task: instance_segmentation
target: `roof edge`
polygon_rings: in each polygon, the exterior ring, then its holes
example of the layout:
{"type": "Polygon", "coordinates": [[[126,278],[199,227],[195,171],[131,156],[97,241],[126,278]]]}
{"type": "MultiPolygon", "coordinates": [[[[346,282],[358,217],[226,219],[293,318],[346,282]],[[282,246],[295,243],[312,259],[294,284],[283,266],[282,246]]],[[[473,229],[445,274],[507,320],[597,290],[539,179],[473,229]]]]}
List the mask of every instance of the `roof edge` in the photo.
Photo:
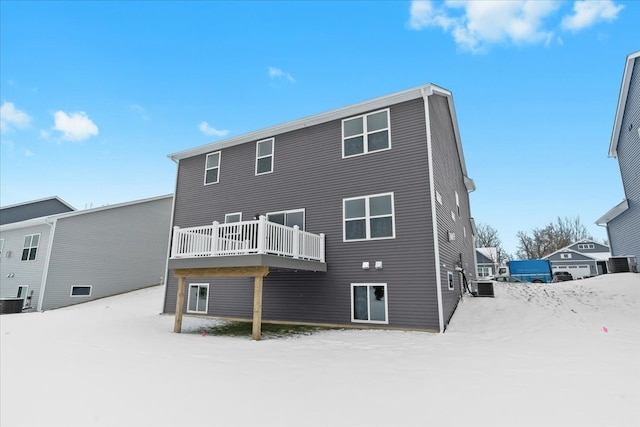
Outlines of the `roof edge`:
{"type": "Polygon", "coordinates": [[[51,197],[46,197],[34,200],[22,202],[4,206],[0,206],[0,209],[4,209],[17,207],[32,204],[50,200],[57,200],[61,203],[69,208],[73,211],[77,209],[59,197],[57,196],[49,196],[51,197]]]}
{"type": "Polygon", "coordinates": [[[609,222],[617,217],[629,208],[628,200],[624,199],[622,202],[612,208],[608,211],[601,217],[596,220],[594,224],[601,225],[607,225],[609,222]]]}
{"type": "Polygon", "coordinates": [[[608,157],[617,158],[617,147],[621,130],[623,116],[629,90],[632,73],[636,58],[640,57],[640,51],[638,51],[628,55],[626,59],[618,102],[610,143],[608,157]]]}

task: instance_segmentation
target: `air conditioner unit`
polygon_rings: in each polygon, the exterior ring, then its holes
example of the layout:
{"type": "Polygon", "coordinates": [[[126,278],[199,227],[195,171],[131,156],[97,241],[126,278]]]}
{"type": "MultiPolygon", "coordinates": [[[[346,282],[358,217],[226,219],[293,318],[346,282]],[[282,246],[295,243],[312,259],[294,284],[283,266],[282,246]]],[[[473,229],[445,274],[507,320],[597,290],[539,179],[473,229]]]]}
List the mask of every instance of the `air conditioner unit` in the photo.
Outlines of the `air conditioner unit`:
{"type": "Polygon", "coordinates": [[[489,280],[482,280],[476,282],[476,297],[495,297],[494,292],[493,282],[489,280]]]}

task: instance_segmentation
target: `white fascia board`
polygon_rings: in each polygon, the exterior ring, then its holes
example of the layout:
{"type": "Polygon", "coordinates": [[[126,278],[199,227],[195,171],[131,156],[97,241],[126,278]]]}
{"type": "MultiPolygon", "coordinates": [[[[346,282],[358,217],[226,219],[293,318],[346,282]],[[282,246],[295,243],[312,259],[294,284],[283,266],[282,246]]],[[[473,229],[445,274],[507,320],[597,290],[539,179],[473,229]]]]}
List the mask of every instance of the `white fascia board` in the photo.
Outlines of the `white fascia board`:
{"type": "Polygon", "coordinates": [[[623,75],[617,109],[616,112],[608,156],[610,157],[617,158],[617,147],[620,135],[624,112],[631,80],[631,76],[636,58],[640,57],[640,50],[627,56],[626,63],[623,75]]]}
{"type": "Polygon", "coordinates": [[[595,224],[600,225],[605,225],[609,222],[617,217],[629,208],[628,200],[626,199],[611,209],[601,217],[595,221],[595,224]]]}
{"type": "Polygon", "coordinates": [[[34,218],[22,221],[1,225],[0,226],[0,231],[6,231],[30,227],[34,226],[47,224],[47,217],[37,217],[39,218],[34,218]]]}
{"type": "Polygon", "coordinates": [[[150,202],[167,198],[173,198],[173,194],[164,195],[132,201],[98,207],[89,209],[65,213],[55,215],[47,218],[51,219],[52,218],[59,219],[98,212],[106,210],[119,208],[150,202]]]}
{"type": "Polygon", "coordinates": [[[322,113],[270,127],[248,133],[224,140],[167,155],[171,159],[176,161],[234,146],[267,138],[315,125],[364,113],[373,110],[422,97],[425,90],[436,90],[450,94],[446,91],[431,84],[427,84],[419,87],[387,95],[341,108],[322,113]]]}

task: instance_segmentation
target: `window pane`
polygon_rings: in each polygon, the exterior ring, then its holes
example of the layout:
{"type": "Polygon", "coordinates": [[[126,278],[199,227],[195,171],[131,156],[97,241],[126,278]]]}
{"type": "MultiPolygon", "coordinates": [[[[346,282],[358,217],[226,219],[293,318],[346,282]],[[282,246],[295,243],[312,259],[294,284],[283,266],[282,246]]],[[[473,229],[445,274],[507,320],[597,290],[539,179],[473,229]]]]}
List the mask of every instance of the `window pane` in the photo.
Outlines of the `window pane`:
{"type": "Polygon", "coordinates": [[[385,291],[384,286],[369,286],[370,316],[370,320],[381,321],[386,321],[385,296],[385,291]]]}
{"type": "Polygon", "coordinates": [[[370,197],[370,216],[388,215],[392,214],[391,201],[391,195],[386,195],[382,196],[370,197]]]}
{"type": "Polygon", "coordinates": [[[267,140],[269,141],[263,141],[259,143],[258,144],[258,156],[260,157],[264,156],[268,156],[272,154],[272,145],[273,141],[271,140],[267,140]]]}
{"type": "Polygon", "coordinates": [[[231,223],[240,222],[240,214],[230,214],[225,216],[225,223],[231,223]]]}
{"type": "Polygon", "coordinates": [[[188,306],[188,310],[191,311],[196,311],[197,307],[198,286],[191,286],[190,288],[188,306]]]}
{"type": "Polygon", "coordinates": [[[302,230],[304,229],[304,215],[302,211],[298,211],[300,212],[288,212],[286,215],[286,221],[285,225],[292,227],[296,225],[302,230]]]}
{"type": "Polygon", "coordinates": [[[365,199],[356,199],[352,200],[345,201],[345,219],[356,218],[360,218],[365,217],[365,199]]]}
{"type": "Polygon", "coordinates": [[[351,138],[344,141],[344,156],[348,156],[360,154],[364,152],[363,137],[359,136],[357,137],[351,138]]]}
{"type": "Polygon", "coordinates": [[[26,249],[23,249],[21,260],[23,261],[28,260],[29,253],[29,249],[28,248],[24,248],[26,249]]]}
{"type": "Polygon", "coordinates": [[[92,289],[88,286],[76,286],[72,287],[72,295],[75,296],[90,296],[91,290],[92,289]]]}
{"type": "Polygon", "coordinates": [[[384,217],[382,218],[374,218],[370,220],[371,231],[371,238],[390,237],[393,235],[392,224],[392,217],[384,217]]]}
{"type": "Polygon", "coordinates": [[[219,153],[215,153],[207,156],[206,164],[206,168],[218,167],[219,165],[219,153]]]}
{"type": "Polygon", "coordinates": [[[206,183],[214,183],[218,182],[218,171],[220,171],[216,168],[217,169],[210,169],[206,171],[206,183]]]}
{"type": "Polygon", "coordinates": [[[29,255],[29,260],[35,260],[36,256],[37,248],[31,248],[29,255]]]}
{"type": "Polygon", "coordinates": [[[365,239],[366,235],[365,220],[350,220],[345,223],[346,233],[346,240],[361,239],[365,239]]]}
{"type": "Polygon", "coordinates": [[[264,158],[258,159],[257,172],[258,174],[262,173],[271,172],[272,168],[271,165],[272,157],[268,157],[264,158]]]}
{"type": "Polygon", "coordinates": [[[283,225],[285,225],[285,214],[283,213],[278,213],[276,214],[270,214],[268,215],[268,219],[269,221],[283,225]]]}
{"type": "Polygon", "coordinates": [[[39,240],[40,235],[33,235],[32,238],[31,242],[31,246],[35,247],[38,246],[39,240]]]}
{"type": "Polygon", "coordinates": [[[200,288],[199,286],[198,305],[197,310],[200,311],[206,311],[206,304],[208,296],[208,288],[204,286],[201,286],[200,288]]]}
{"type": "Polygon", "coordinates": [[[383,131],[368,135],[368,152],[385,149],[389,147],[388,138],[388,131],[383,131]]]}
{"type": "Polygon", "coordinates": [[[378,130],[388,128],[387,119],[387,111],[383,111],[367,116],[367,131],[370,132],[378,130]]]}
{"type": "Polygon", "coordinates": [[[368,312],[367,299],[367,286],[354,286],[353,289],[354,319],[361,320],[369,320],[368,312]]]}
{"type": "Polygon", "coordinates": [[[349,120],[345,120],[343,123],[344,137],[348,137],[361,134],[363,133],[363,121],[362,117],[349,120]]]}
{"type": "Polygon", "coordinates": [[[23,247],[27,247],[31,246],[31,235],[26,235],[25,238],[23,247]]]}

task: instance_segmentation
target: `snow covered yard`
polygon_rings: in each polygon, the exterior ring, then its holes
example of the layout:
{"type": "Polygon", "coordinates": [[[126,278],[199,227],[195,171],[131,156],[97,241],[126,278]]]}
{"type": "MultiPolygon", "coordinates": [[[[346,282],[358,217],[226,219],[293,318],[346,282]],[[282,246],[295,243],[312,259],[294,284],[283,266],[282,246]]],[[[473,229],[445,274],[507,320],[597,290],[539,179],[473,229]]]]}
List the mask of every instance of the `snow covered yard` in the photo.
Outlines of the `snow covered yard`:
{"type": "Polygon", "coordinates": [[[511,426],[640,426],[640,274],[626,273],[549,285],[495,285],[496,298],[464,297],[446,334],[369,330],[325,331],[303,336],[252,341],[246,338],[203,336],[198,331],[212,321],[184,318],[184,334],[172,334],[173,317],[159,315],[164,289],[157,287],[49,312],[0,316],[1,361],[0,425],[7,426],[511,426]]]}

